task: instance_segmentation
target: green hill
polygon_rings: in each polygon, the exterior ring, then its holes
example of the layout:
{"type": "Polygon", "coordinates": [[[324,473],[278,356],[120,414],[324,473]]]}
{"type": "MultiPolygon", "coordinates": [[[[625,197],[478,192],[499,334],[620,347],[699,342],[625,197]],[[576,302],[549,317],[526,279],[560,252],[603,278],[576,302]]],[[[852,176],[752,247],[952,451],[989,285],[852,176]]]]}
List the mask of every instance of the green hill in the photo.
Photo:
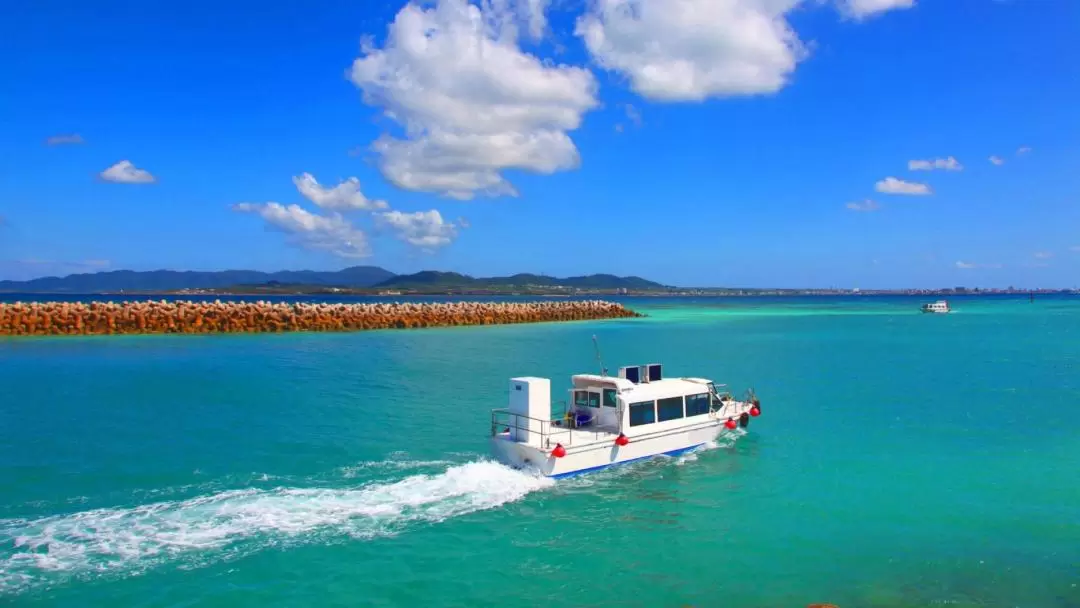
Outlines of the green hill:
{"type": "Polygon", "coordinates": [[[375,286],[382,289],[421,290],[444,289],[481,289],[502,290],[538,288],[553,289],[557,288],[613,290],[623,288],[636,291],[659,290],[667,289],[664,285],[635,276],[623,277],[607,274],[598,274],[563,278],[523,273],[510,276],[479,278],[454,272],[423,271],[415,274],[398,275],[381,282],[375,286]]]}
{"type": "Polygon", "coordinates": [[[613,290],[624,288],[630,291],[665,290],[666,286],[637,277],[623,277],[607,274],[599,274],[562,278],[524,273],[503,277],[478,278],[454,272],[426,271],[405,275],[397,275],[380,267],[356,266],[337,271],[293,271],[265,272],[245,270],[230,270],[209,272],[160,270],[143,272],[123,270],[68,275],[64,277],[46,277],[25,281],[0,281],[0,293],[83,294],[129,292],[166,292],[197,289],[249,293],[312,293],[337,288],[349,291],[369,289],[436,292],[474,290],[506,291],[613,290]]]}
{"type": "Polygon", "coordinates": [[[134,292],[153,292],[189,289],[221,289],[239,285],[254,285],[272,283],[330,287],[367,288],[395,276],[392,272],[373,266],[356,266],[337,271],[313,271],[309,270],[268,272],[244,270],[212,271],[208,272],[160,270],[143,272],[126,270],[74,274],[63,277],[46,277],[25,281],[0,281],[0,292],[15,293],[61,293],[84,294],[125,291],[134,292]]]}

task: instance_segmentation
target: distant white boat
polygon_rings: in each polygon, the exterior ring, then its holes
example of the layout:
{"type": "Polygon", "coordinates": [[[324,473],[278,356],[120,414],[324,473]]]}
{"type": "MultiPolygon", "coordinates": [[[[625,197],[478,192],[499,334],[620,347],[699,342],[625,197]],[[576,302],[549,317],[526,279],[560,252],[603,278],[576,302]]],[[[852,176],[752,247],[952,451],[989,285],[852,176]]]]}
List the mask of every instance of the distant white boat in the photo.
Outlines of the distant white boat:
{"type": "Polygon", "coordinates": [[[951,312],[948,302],[945,300],[939,300],[932,303],[923,304],[920,310],[924,313],[947,313],[951,312]]]}
{"type": "Polygon", "coordinates": [[[716,440],[720,435],[748,426],[751,418],[761,414],[760,401],[750,392],[744,401],[735,400],[730,394],[718,392],[715,384],[708,379],[691,377],[661,378],[661,364],[621,367],[619,377],[591,374],[572,375],[569,402],[558,415],[553,417],[549,379],[534,377],[511,378],[509,385],[509,408],[492,410],[492,450],[499,460],[515,468],[534,468],[547,477],[563,477],[659,455],[676,455],[716,440]]]}

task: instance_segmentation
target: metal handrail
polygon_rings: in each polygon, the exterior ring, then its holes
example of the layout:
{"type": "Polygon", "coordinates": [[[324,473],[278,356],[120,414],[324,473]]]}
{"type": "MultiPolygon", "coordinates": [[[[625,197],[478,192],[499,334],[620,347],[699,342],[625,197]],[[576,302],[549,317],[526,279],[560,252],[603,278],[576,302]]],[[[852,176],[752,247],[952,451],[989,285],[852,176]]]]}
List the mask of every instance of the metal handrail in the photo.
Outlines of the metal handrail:
{"type": "MultiPolygon", "coordinates": [[[[499,427],[503,427],[507,431],[514,429],[518,431],[524,431],[530,435],[534,434],[539,435],[540,444],[546,448],[551,448],[551,438],[558,436],[565,447],[571,447],[573,438],[572,428],[568,426],[564,427],[560,423],[566,419],[566,414],[569,410],[566,406],[566,402],[562,401],[564,408],[564,413],[562,417],[553,419],[542,419],[512,412],[507,408],[496,408],[491,410],[491,437],[499,434],[499,427]],[[531,428],[530,422],[540,422],[540,430],[531,428]],[[500,417],[505,417],[501,422],[500,417]],[[525,425],[521,425],[524,419],[525,425]]],[[[598,436],[598,432],[593,434],[598,436]]]]}

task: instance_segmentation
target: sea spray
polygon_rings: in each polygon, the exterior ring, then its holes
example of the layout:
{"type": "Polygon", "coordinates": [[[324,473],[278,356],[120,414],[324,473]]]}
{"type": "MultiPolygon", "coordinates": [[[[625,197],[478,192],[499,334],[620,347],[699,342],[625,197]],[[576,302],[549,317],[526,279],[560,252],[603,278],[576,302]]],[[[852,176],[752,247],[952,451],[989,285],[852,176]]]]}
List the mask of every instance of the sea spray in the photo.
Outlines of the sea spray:
{"type": "Polygon", "coordinates": [[[40,518],[0,520],[0,593],[10,593],[71,578],[84,578],[108,572],[113,575],[133,575],[163,564],[193,565],[246,554],[270,544],[301,543],[316,538],[363,539],[396,534],[417,523],[432,523],[517,501],[531,492],[552,486],[555,482],[485,460],[448,467],[442,474],[416,474],[394,482],[374,482],[359,487],[342,489],[291,487],[228,490],[179,501],[167,501],[122,508],[105,508],[40,518]]]}

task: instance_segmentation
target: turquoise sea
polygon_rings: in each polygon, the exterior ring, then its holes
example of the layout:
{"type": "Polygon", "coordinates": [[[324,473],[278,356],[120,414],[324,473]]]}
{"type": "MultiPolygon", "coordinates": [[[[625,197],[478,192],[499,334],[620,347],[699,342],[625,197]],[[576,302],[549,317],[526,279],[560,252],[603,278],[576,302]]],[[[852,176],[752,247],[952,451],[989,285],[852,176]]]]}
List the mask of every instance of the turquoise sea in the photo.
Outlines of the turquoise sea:
{"type": "Polygon", "coordinates": [[[799,607],[827,601],[845,608],[926,607],[1080,608],[1080,297],[952,298],[955,315],[922,315],[919,298],[622,298],[649,318],[615,321],[324,334],[19,338],[0,342],[0,604],[76,606],[482,606],[799,607]],[[764,409],[742,436],[680,458],[661,458],[555,483],[505,468],[488,460],[489,408],[504,406],[508,378],[521,374],[551,377],[556,398],[573,373],[597,371],[591,336],[597,335],[607,367],[661,361],[668,375],[705,375],[740,393],[752,385],[764,409]]]}

